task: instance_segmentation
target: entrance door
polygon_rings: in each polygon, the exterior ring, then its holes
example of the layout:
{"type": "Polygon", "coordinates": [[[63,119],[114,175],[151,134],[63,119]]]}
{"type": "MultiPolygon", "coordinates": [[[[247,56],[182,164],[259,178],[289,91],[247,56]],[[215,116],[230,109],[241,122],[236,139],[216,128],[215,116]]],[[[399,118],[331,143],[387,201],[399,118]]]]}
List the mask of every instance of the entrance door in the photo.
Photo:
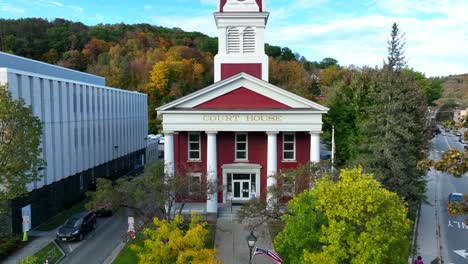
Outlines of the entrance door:
{"type": "Polygon", "coordinates": [[[246,180],[234,180],[233,183],[233,199],[238,200],[247,200],[249,199],[250,189],[250,181],[246,180]]]}
{"type": "Polygon", "coordinates": [[[251,183],[249,174],[234,174],[233,176],[232,183],[232,187],[233,199],[236,200],[249,200],[250,196],[251,183]]]}

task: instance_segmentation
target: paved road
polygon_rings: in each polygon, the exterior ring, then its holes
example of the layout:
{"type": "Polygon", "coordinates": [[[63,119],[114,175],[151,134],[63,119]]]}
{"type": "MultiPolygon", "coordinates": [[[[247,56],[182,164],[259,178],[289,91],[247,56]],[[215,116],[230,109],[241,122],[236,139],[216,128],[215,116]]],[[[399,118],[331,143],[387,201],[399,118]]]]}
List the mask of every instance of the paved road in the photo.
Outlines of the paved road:
{"type": "MultiPolygon", "coordinates": [[[[420,253],[429,254],[430,259],[425,260],[432,261],[434,254],[441,254],[444,263],[452,263],[457,264],[468,263],[468,227],[462,224],[463,220],[468,217],[468,215],[457,217],[452,217],[447,214],[446,209],[446,201],[449,193],[454,192],[468,193],[468,177],[457,178],[449,174],[435,171],[431,171],[428,175],[428,191],[427,193],[429,202],[433,202],[431,207],[423,206],[421,213],[421,217],[433,217],[437,219],[421,219],[419,228],[418,228],[420,239],[417,240],[421,247],[420,253]],[[456,253],[457,250],[462,256],[465,249],[467,253],[465,258],[456,253]],[[430,214],[428,210],[437,210],[437,212],[430,214]],[[433,233],[436,237],[428,241],[433,233]],[[437,226],[441,226],[439,231],[437,226]],[[440,231],[440,235],[437,239],[437,237],[440,231]]],[[[431,154],[431,158],[436,160],[440,159],[444,151],[454,147],[463,150],[463,145],[458,142],[458,138],[450,133],[444,133],[437,136],[433,139],[433,150],[431,154]]]]}
{"type": "Polygon", "coordinates": [[[127,227],[127,222],[128,212],[125,210],[120,210],[118,213],[111,217],[98,219],[98,225],[96,229],[88,234],[83,241],[79,242],[60,243],[62,247],[66,252],[67,254],[66,258],[61,263],[74,264],[80,264],[84,263],[91,264],[102,264],[112,253],[118,246],[126,235],[127,227]]]}
{"type": "MultiPolygon", "coordinates": [[[[468,263],[468,226],[463,225],[463,220],[468,217],[468,215],[457,217],[451,217],[446,212],[446,201],[449,193],[454,192],[468,193],[468,177],[457,178],[445,173],[440,173],[440,179],[438,191],[440,195],[439,200],[440,220],[442,252],[444,263],[468,263]],[[463,257],[456,253],[455,250],[462,252],[466,250],[467,254],[463,257]]],[[[448,133],[446,135],[437,137],[434,142],[436,150],[446,150],[453,147],[463,150],[463,145],[458,142],[458,137],[448,133]]],[[[439,151],[439,158],[442,155],[439,151]]]]}

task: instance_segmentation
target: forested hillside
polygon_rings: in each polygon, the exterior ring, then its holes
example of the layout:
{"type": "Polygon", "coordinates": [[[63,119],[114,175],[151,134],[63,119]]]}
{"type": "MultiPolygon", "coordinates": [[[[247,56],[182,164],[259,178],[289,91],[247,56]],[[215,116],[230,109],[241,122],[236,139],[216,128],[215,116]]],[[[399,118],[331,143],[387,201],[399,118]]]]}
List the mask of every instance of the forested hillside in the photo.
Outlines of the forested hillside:
{"type": "Polygon", "coordinates": [[[453,75],[446,77],[442,78],[443,93],[441,98],[437,101],[438,106],[443,106],[449,104],[462,108],[468,107],[468,74],[463,74],[461,75],[453,75]]]}
{"type": "MultiPolygon", "coordinates": [[[[6,52],[102,76],[107,79],[107,85],[132,90],[149,93],[150,131],[156,133],[157,125],[154,108],[160,105],[204,87],[213,82],[213,59],[217,51],[217,39],[197,32],[188,32],[175,28],[171,29],[145,24],[128,25],[124,24],[88,26],[81,23],[58,19],[51,21],[35,18],[11,20],[0,19],[0,50],[6,52]]],[[[289,49],[266,44],[266,51],[270,58],[270,82],[281,87],[311,99],[320,94],[319,81],[323,69],[332,69],[323,72],[325,85],[335,78],[343,76],[336,60],[328,58],[312,63],[289,49]]]]}

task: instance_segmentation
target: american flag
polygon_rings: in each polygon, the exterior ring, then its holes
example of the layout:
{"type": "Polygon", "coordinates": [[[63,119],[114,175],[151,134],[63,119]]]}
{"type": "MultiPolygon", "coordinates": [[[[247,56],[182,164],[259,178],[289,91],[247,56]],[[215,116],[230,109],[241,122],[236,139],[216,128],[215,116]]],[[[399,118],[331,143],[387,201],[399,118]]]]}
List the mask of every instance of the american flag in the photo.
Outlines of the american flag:
{"type": "Polygon", "coordinates": [[[256,247],[254,255],[264,254],[265,255],[270,258],[278,264],[280,264],[283,262],[279,255],[274,250],[264,249],[263,249],[256,247]]]}

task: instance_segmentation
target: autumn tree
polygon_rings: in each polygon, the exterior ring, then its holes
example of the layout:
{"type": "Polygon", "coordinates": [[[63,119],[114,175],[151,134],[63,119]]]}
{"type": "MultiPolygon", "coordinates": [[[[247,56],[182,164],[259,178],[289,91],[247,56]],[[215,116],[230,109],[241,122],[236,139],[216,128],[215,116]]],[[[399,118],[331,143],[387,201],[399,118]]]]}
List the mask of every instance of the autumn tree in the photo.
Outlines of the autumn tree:
{"type": "Polygon", "coordinates": [[[304,244],[304,253],[302,263],[328,263],[332,264],[347,263],[374,263],[378,264],[391,263],[406,263],[409,252],[411,222],[407,217],[408,210],[404,201],[396,194],[385,189],[372,175],[363,173],[362,167],[349,170],[342,170],[340,174],[340,180],[336,182],[325,179],[319,181],[314,189],[310,191],[311,199],[306,199],[302,196],[296,198],[307,204],[295,205],[308,210],[321,212],[326,220],[321,229],[311,228],[304,224],[294,224],[295,221],[304,221],[303,214],[293,215],[287,220],[286,225],[297,226],[296,234],[304,231],[303,236],[297,236],[296,244],[301,245],[304,241],[311,240],[311,244],[304,244]],[[313,238],[319,234],[319,243],[313,238]]]}
{"type": "MultiPolygon", "coordinates": [[[[40,147],[42,130],[42,122],[34,115],[31,107],[27,107],[22,99],[14,100],[6,86],[0,86],[0,187],[0,221],[6,220],[2,218],[7,217],[11,215],[10,208],[10,202],[14,199],[26,193],[27,193],[27,184],[39,179],[38,170],[44,163],[40,156],[41,151],[40,147]]],[[[2,224],[0,230],[0,234],[8,233],[12,230],[5,230],[7,224],[2,224]]]]}
{"type": "Polygon", "coordinates": [[[145,238],[143,246],[135,245],[131,245],[130,248],[135,251],[141,264],[151,263],[158,264],[217,264],[222,263],[215,259],[216,250],[206,248],[206,243],[208,232],[205,222],[201,223],[199,216],[193,215],[189,227],[185,227],[181,215],[177,215],[173,221],[161,220],[154,218],[153,222],[154,227],[145,228],[143,232],[145,238]]]}
{"type": "Polygon", "coordinates": [[[443,153],[441,159],[437,161],[431,160],[423,160],[418,163],[418,167],[425,170],[429,170],[433,167],[437,170],[449,173],[456,177],[460,177],[464,175],[468,172],[468,151],[462,152],[455,148],[452,148],[443,153]]]}
{"type": "Polygon", "coordinates": [[[167,219],[171,219],[175,211],[176,201],[181,204],[179,211],[183,210],[185,202],[200,199],[207,198],[209,184],[200,183],[197,189],[189,189],[190,179],[183,173],[176,173],[176,176],[168,177],[164,171],[164,165],[161,161],[157,163],[147,166],[143,175],[133,178],[121,178],[114,182],[103,178],[98,178],[96,183],[97,187],[95,192],[88,192],[87,195],[90,199],[87,207],[94,210],[100,203],[111,203],[114,209],[127,208],[134,210],[135,214],[144,222],[150,222],[152,218],[157,217],[167,219]]]}

